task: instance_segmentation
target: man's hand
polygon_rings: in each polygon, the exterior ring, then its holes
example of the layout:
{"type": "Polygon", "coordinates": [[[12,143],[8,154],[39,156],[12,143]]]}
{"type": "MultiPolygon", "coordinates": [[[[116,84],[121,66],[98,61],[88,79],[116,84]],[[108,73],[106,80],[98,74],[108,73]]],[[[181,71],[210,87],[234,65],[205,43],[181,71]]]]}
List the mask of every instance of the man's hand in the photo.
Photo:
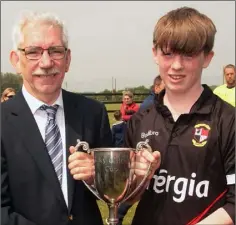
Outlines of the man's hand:
{"type": "Polygon", "coordinates": [[[161,160],[161,156],[159,151],[149,152],[148,150],[144,149],[136,154],[136,160],[133,162],[131,167],[134,169],[135,169],[135,173],[138,178],[145,176],[147,174],[148,168],[151,162],[150,172],[149,170],[148,180],[150,180],[153,176],[155,172],[160,166],[161,160]]]}
{"type": "Polygon", "coordinates": [[[150,169],[146,180],[143,184],[140,190],[133,196],[128,201],[129,204],[133,204],[138,201],[139,201],[143,193],[146,189],[146,188],[149,184],[156,170],[160,167],[161,161],[161,156],[159,151],[157,151],[151,152],[146,149],[143,150],[137,153],[133,153],[133,155],[131,155],[131,167],[134,171],[136,183],[134,180],[134,185],[132,188],[133,190],[139,185],[142,180],[146,175],[148,171],[149,166],[150,164],[150,169]]]}
{"type": "Polygon", "coordinates": [[[88,182],[86,183],[91,183],[93,179],[95,172],[94,162],[94,158],[93,155],[89,155],[88,153],[80,152],[76,151],[75,147],[73,146],[72,145],[69,149],[71,154],[69,157],[68,161],[69,163],[68,167],[70,170],[70,172],[75,180],[84,180],[88,182]]]}
{"type": "Polygon", "coordinates": [[[132,115],[136,112],[133,110],[125,110],[125,114],[128,115],[132,115]]]}

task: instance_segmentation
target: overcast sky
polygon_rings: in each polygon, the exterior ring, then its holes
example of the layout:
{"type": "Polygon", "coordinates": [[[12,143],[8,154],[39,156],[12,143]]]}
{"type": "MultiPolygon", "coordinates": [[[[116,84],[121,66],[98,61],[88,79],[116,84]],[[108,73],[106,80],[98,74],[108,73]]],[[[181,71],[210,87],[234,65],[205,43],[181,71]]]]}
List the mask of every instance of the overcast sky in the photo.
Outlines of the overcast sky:
{"type": "Polygon", "coordinates": [[[216,25],[217,31],[214,50],[215,54],[211,64],[208,69],[204,70],[203,77],[203,82],[212,85],[217,85],[222,84],[222,70],[223,66],[230,63],[235,64],[235,2],[233,1],[173,1],[138,1],[94,2],[90,1],[86,2],[80,1],[57,1],[53,2],[47,1],[1,1],[1,72],[15,72],[9,61],[9,53],[12,47],[11,34],[13,25],[19,14],[23,10],[29,10],[48,11],[56,13],[66,22],[69,33],[69,45],[72,51],[72,60],[70,70],[66,76],[63,86],[67,85],[68,90],[80,92],[89,91],[99,91],[112,88],[112,77],[116,78],[116,85],[117,89],[142,85],[149,87],[152,83],[153,79],[158,73],[158,71],[152,57],[152,35],[155,24],[160,17],[169,11],[178,7],[187,6],[193,7],[208,15],[216,25]]]}

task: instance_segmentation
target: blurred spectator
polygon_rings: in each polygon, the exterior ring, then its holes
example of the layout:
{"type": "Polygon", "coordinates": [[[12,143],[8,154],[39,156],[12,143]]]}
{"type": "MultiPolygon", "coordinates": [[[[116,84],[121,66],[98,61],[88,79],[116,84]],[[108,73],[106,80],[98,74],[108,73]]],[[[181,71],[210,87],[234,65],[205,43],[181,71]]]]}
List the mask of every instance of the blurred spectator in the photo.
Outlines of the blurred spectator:
{"type": "Polygon", "coordinates": [[[145,98],[143,102],[140,106],[140,110],[144,109],[145,108],[146,108],[152,104],[153,104],[153,103],[155,96],[156,95],[160,93],[164,88],[165,86],[163,81],[162,80],[160,75],[159,75],[157,76],[156,76],[153,82],[152,89],[151,87],[151,92],[147,98],[145,98]]]}
{"type": "Polygon", "coordinates": [[[124,91],[123,94],[123,102],[120,109],[122,116],[122,120],[126,122],[130,119],[133,114],[139,110],[139,105],[134,102],[133,99],[133,93],[130,91],[124,91]]]}
{"type": "Polygon", "coordinates": [[[15,96],[16,92],[15,89],[11,88],[6,88],[3,92],[1,98],[1,102],[4,102],[15,96]]]}
{"type": "Polygon", "coordinates": [[[117,122],[113,124],[111,129],[112,131],[112,138],[113,146],[116,147],[123,147],[124,139],[124,134],[126,126],[126,122],[124,121],[122,121],[122,116],[120,111],[115,111],[114,113],[114,117],[117,122]]]}
{"type": "Polygon", "coordinates": [[[223,71],[224,73],[224,77],[226,82],[227,83],[217,87],[214,91],[214,94],[218,95],[222,99],[235,107],[235,86],[236,82],[235,77],[235,66],[231,64],[229,64],[225,66],[223,71]]]}

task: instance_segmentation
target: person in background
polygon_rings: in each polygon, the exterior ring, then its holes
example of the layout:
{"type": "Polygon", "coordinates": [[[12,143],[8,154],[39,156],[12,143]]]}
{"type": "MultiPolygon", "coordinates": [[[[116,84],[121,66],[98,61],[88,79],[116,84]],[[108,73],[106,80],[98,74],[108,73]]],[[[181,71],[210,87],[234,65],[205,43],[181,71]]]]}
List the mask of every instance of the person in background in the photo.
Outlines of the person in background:
{"type": "Polygon", "coordinates": [[[153,104],[155,96],[156,95],[157,95],[163,90],[165,86],[163,81],[162,80],[160,75],[156,76],[153,82],[152,89],[151,87],[151,92],[144,100],[141,104],[139,110],[140,110],[144,109],[153,104]]]}
{"type": "Polygon", "coordinates": [[[16,92],[15,89],[8,87],[10,88],[6,88],[3,92],[1,98],[1,102],[4,102],[15,96],[16,92]]]}
{"type": "Polygon", "coordinates": [[[133,99],[133,93],[130,91],[124,91],[123,94],[123,102],[120,109],[122,116],[122,121],[123,119],[126,123],[131,117],[131,116],[139,110],[139,105],[134,102],[133,99]]]}
{"type": "Polygon", "coordinates": [[[223,70],[224,76],[226,83],[227,84],[224,84],[215,88],[215,89],[213,92],[225,101],[234,106],[235,108],[235,87],[236,83],[235,70],[235,66],[231,64],[229,64],[225,66],[223,70]]]}
{"type": "Polygon", "coordinates": [[[123,147],[124,143],[124,135],[126,126],[126,122],[122,120],[122,116],[120,111],[115,111],[114,113],[114,117],[117,122],[113,124],[111,129],[112,133],[112,142],[114,147],[123,147]]]}
{"type": "Polygon", "coordinates": [[[159,19],[154,29],[153,36],[153,56],[159,72],[165,85],[165,89],[155,98],[153,106],[134,114],[127,124],[125,139],[125,147],[134,148],[140,140],[148,142],[152,149],[160,151],[162,160],[160,166],[156,171],[148,187],[139,192],[133,199],[139,202],[131,225],[163,225],[183,225],[206,224],[233,225],[235,221],[235,108],[214,94],[208,85],[202,84],[202,72],[209,66],[214,54],[213,50],[216,31],[213,21],[206,15],[201,13],[196,9],[188,7],[181,7],[168,12],[159,19]]]}

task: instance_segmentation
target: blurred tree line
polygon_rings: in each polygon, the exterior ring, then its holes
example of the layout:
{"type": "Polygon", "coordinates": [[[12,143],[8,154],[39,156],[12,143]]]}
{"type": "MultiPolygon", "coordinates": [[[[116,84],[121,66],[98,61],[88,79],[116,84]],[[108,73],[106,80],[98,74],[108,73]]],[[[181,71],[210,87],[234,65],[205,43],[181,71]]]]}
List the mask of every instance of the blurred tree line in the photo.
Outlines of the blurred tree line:
{"type": "Polygon", "coordinates": [[[21,75],[19,75],[11,73],[2,73],[1,71],[1,93],[7,88],[12,87],[10,88],[14,88],[17,92],[18,91],[21,89],[23,80],[22,79],[21,75]]]}
{"type": "MultiPolygon", "coordinates": [[[[100,92],[95,93],[93,92],[87,93],[89,92],[83,93],[80,94],[87,95],[92,98],[96,99],[100,101],[115,101],[119,102],[122,101],[122,95],[123,91],[128,90],[129,90],[134,93],[134,101],[141,101],[149,94],[151,90],[151,85],[150,87],[146,87],[142,85],[142,86],[135,87],[131,87],[119,90],[110,90],[106,89],[100,92]],[[143,95],[135,95],[141,93],[143,95]]],[[[21,89],[22,85],[22,76],[20,75],[15,74],[11,73],[2,73],[1,71],[1,94],[6,88],[11,87],[18,91],[21,89]]],[[[210,86],[212,90],[215,89],[216,85],[212,85],[214,86],[210,86]]]]}
{"type": "Polygon", "coordinates": [[[88,94],[89,94],[90,97],[103,102],[108,101],[114,101],[121,102],[122,100],[122,95],[123,91],[129,90],[130,91],[133,93],[134,93],[134,101],[140,101],[144,99],[150,92],[150,88],[148,88],[144,86],[139,86],[137,87],[133,87],[122,89],[116,91],[114,90],[110,90],[106,89],[103,91],[96,93],[94,94],[96,95],[92,95],[92,93],[81,93],[85,95],[88,94]],[[137,95],[135,94],[140,94],[140,93],[144,95],[137,95]]]}

